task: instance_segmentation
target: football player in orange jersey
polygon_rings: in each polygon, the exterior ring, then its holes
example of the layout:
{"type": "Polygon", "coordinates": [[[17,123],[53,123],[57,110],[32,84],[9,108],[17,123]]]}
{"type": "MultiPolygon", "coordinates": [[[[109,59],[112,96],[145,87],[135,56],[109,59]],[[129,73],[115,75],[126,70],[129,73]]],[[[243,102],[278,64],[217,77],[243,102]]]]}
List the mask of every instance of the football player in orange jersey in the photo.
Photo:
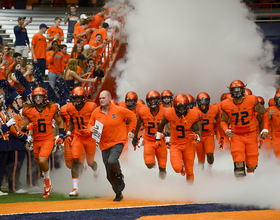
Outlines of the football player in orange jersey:
{"type": "Polygon", "coordinates": [[[38,87],[33,90],[32,95],[32,103],[24,107],[22,114],[24,116],[23,121],[21,127],[21,132],[26,132],[29,130],[33,130],[33,138],[34,156],[36,159],[41,171],[44,178],[44,193],[43,198],[47,198],[50,196],[51,186],[51,182],[49,172],[49,166],[48,159],[53,149],[54,144],[55,140],[53,131],[52,126],[52,121],[53,119],[57,122],[59,130],[59,137],[57,140],[57,144],[60,145],[63,143],[64,137],[64,126],[63,121],[59,114],[58,106],[54,103],[47,101],[47,93],[45,89],[41,87],[38,87]]]}
{"type": "MultiPolygon", "coordinates": [[[[216,134],[216,140],[218,141],[219,145],[219,149],[222,150],[226,150],[228,149],[230,144],[229,139],[228,139],[220,125],[220,123],[217,123],[215,124],[216,128],[215,130],[216,134]]],[[[230,93],[223,93],[220,98],[220,102],[214,104],[218,106],[220,113],[220,119],[222,114],[221,105],[222,101],[226,99],[227,98],[232,98],[227,96],[230,96],[230,93]]]]}
{"type": "MultiPolygon", "coordinates": [[[[265,139],[261,138],[259,140],[259,148],[261,148],[263,146],[266,152],[265,153],[268,158],[271,156],[272,148],[272,134],[271,119],[269,122],[268,131],[269,131],[268,135],[265,139]]],[[[257,96],[258,102],[262,105],[264,106],[265,102],[263,98],[261,96],[257,96]]],[[[267,108],[269,115],[270,119],[271,117],[271,113],[273,114],[275,113],[274,110],[270,110],[267,108]]]]}
{"type": "Polygon", "coordinates": [[[270,116],[270,119],[272,127],[272,134],[273,144],[272,142],[273,147],[273,151],[275,155],[278,160],[280,159],[280,118],[279,120],[280,112],[280,92],[278,93],[276,93],[274,97],[275,105],[269,107],[267,111],[272,112],[270,116]]]}
{"type": "Polygon", "coordinates": [[[138,99],[137,102],[137,104],[141,104],[145,105],[145,103],[142,99],[138,99]]]}
{"type": "Polygon", "coordinates": [[[201,124],[202,128],[201,139],[200,143],[196,146],[196,150],[198,159],[198,163],[202,165],[202,167],[204,167],[205,159],[205,153],[207,157],[207,171],[211,172],[212,170],[212,166],[214,162],[214,150],[215,146],[214,137],[214,124],[216,124],[218,119],[219,119],[219,109],[217,105],[210,105],[210,97],[206,92],[202,92],[197,95],[196,101],[198,106],[194,107],[193,109],[201,112],[202,113],[201,124]]]}
{"type": "Polygon", "coordinates": [[[88,124],[91,115],[94,110],[97,106],[97,104],[90,102],[86,102],[86,93],[83,87],[77,87],[73,89],[71,98],[73,103],[68,104],[66,111],[70,116],[70,120],[67,135],[68,140],[73,130],[76,129],[71,144],[72,149],[73,161],[71,172],[72,176],[73,190],[69,194],[69,196],[78,196],[78,183],[79,173],[81,172],[85,158],[84,151],[86,155],[87,162],[94,172],[94,177],[97,178],[99,172],[97,163],[94,160],[96,148],[96,143],[91,134],[85,126],[88,124]]]}
{"type": "Polygon", "coordinates": [[[186,94],[187,97],[189,101],[189,108],[191,109],[196,106],[196,102],[195,98],[191,95],[190,94],[186,94]]]}
{"type": "Polygon", "coordinates": [[[169,122],[171,127],[170,150],[170,156],[171,164],[175,172],[184,175],[187,173],[186,180],[190,183],[194,182],[193,165],[194,167],[195,151],[193,145],[197,144],[200,140],[201,134],[201,126],[200,122],[201,118],[201,114],[197,110],[189,109],[189,101],[186,95],[182,94],[179,94],[175,96],[173,104],[174,104],[174,108],[167,108],[164,112],[163,118],[162,119],[158,126],[156,138],[157,141],[161,136],[165,125],[169,122]]]}
{"type": "Polygon", "coordinates": [[[161,101],[164,107],[169,108],[167,107],[172,107],[173,98],[173,94],[172,92],[168,90],[164,90],[161,94],[161,101]]]}
{"type": "Polygon", "coordinates": [[[221,122],[221,126],[225,132],[228,138],[231,138],[231,153],[234,163],[234,173],[236,177],[242,177],[246,176],[245,167],[245,163],[247,167],[247,175],[253,176],[256,168],[258,164],[258,145],[257,138],[255,112],[257,112],[261,114],[263,118],[263,128],[260,134],[261,137],[265,138],[268,134],[268,112],[258,101],[255,95],[249,95],[245,96],[245,86],[243,82],[239,80],[234,80],[230,85],[229,90],[233,99],[225,99],[222,103],[222,110],[223,110],[221,122]],[[229,118],[231,127],[229,130],[229,118]]]}
{"type": "MultiPolygon", "coordinates": [[[[139,104],[137,103],[138,99],[138,97],[136,93],[132,91],[131,91],[127,93],[125,97],[125,102],[118,102],[119,106],[126,108],[133,112],[136,116],[137,118],[137,114],[140,108],[144,106],[143,104],[139,104]]],[[[126,161],[128,160],[128,142],[124,145],[123,152],[122,151],[121,158],[119,159],[126,161]]],[[[127,127],[126,125],[127,130],[127,134],[129,131],[129,126],[130,122],[128,120],[127,123],[127,127]]],[[[138,138],[137,140],[140,140],[138,139],[140,138],[136,136],[133,138],[138,138]]],[[[129,141],[131,141],[130,139],[129,141]]],[[[139,145],[138,147],[140,147],[139,145]]]]}
{"type": "MultiPolygon", "coordinates": [[[[137,137],[139,131],[142,123],[144,124],[145,132],[143,137],[144,141],[143,140],[144,148],[144,160],[146,165],[148,169],[154,168],[156,163],[155,158],[156,157],[158,162],[159,170],[159,176],[161,179],[165,179],[166,175],[167,152],[167,148],[165,144],[161,146],[156,145],[155,137],[158,125],[163,117],[163,113],[165,109],[164,107],[160,105],[160,95],[157,91],[153,90],[148,92],[146,96],[146,100],[147,106],[142,107],[138,112],[137,125],[134,134],[137,137]]],[[[137,145],[138,139],[134,138],[132,143],[135,147],[137,145]]]]}

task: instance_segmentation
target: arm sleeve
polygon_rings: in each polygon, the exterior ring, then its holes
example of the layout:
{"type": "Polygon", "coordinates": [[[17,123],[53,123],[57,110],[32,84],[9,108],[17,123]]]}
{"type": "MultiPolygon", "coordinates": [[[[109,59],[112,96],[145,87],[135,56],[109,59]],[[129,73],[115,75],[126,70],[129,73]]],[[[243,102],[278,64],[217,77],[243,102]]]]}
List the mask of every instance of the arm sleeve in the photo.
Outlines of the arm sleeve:
{"type": "Polygon", "coordinates": [[[130,122],[128,130],[131,131],[135,129],[136,127],[137,122],[137,118],[135,114],[131,111],[127,109],[123,108],[124,113],[125,117],[125,118],[129,119],[130,122]]]}
{"type": "Polygon", "coordinates": [[[15,26],[14,29],[14,33],[18,33],[23,29],[21,27],[17,26],[15,26]]]}

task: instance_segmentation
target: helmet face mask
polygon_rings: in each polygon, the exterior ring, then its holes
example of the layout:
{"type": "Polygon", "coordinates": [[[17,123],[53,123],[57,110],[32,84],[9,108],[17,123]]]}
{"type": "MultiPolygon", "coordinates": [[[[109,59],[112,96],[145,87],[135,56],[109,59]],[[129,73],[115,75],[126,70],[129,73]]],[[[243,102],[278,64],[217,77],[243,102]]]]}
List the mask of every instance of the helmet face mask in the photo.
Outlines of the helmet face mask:
{"type": "Polygon", "coordinates": [[[244,97],[244,93],[245,91],[244,87],[232,87],[234,88],[230,88],[230,92],[232,97],[238,99],[244,97]]]}
{"type": "Polygon", "coordinates": [[[164,90],[161,94],[161,100],[162,104],[167,105],[168,105],[172,104],[173,100],[173,94],[172,92],[168,90],[164,90]]]}
{"type": "Polygon", "coordinates": [[[156,91],[153,90],[149,92],[148,93],[146,96],[146,102],[148,107],[152,109],[155,109],[159,107],[160,103],[160,94],[156,91]]]}
{"type": "Polygon", "coordinates": [[[83,96],[72,96],[72,101],[75,106],[82,106],[85,102],[85,97],[83,96]]]}
{"type": "Polygon", "coordinates": [[[274,98],[275,104],[276,106],[280,107],[280,96],[275,96],[274,98]]]}
{"type": "Polygon", "coordinates": [[[159,106],[160,100],[160,99],[156,97],[154,98],[155,97],[149,98],[148,97],[147,102],[148,107],[152,108],[150,109],[155,109],[159,106]]]}
{"type": "Polygon", "coordinates": [[[179,104],[175,106],[174,104],[174,106],[175,110],[177,114],[178,115],[182,116],[180,115],[186,115],[189,109],[189,104],[179,104]]]}
{"type": "Polygon", "coordinates": [[[200,111],[207,111],[209,109],[210,99],[206,98],[201,98],[197,100],[198,107],[202,110],[200,111]]]}
{"type": "Polygon", "coordinates": [[[34,105],[41,106],[46,104],[47,102],[47,93],[45,89],[41,87],[38,87],[34,89],[32,93],[32,102],[34,105]]]}
{"type": "Polygon", "coordinates": [[[137,107],[137,103],[138,97],[136,93],[131,91],[127,93],[125,98],[125,102],[128,109],[132,110],[136,108],[137,107]]]}
{"type": "Polygon", "coordinates": [[[73,89],[71,97],[71,100],[73,104],[74,105],[78,107],[79,106],[83,106],[86,102],[86,93],[83,87],[77,87],[73,89]]]}

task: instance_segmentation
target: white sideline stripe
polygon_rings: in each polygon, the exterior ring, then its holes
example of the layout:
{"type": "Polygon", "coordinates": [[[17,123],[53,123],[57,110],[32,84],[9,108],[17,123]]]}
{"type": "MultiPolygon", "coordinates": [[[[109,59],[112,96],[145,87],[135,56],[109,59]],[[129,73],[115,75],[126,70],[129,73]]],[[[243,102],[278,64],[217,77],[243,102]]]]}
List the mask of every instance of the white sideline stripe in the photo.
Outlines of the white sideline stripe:
{"type": "MultiPolygon", "coordinates": [[[[212,204],[212,202],[208,202],[206,203],[200,203],[176,204],[171,204],[159,205],[143,206],[125,207],[113,208],[109,208],[91,209],[87,209],[71,210],[57,211],[39,212],[34,212],[20,213],[2,214],[0,216],[7,216],[16,215],[33,214],[37,214],[44,213],[42,214],[53,213],[71,212],[88,211],[105,210],[109,210],[124,209],[141,208],[159,207],[170,206],[174,206],[191,205],[195,205],[195,204],[199,205],[208,204],[212,204]]],[[[219,204],[221,203],[217,203],[215,204],[219,204]]]]}

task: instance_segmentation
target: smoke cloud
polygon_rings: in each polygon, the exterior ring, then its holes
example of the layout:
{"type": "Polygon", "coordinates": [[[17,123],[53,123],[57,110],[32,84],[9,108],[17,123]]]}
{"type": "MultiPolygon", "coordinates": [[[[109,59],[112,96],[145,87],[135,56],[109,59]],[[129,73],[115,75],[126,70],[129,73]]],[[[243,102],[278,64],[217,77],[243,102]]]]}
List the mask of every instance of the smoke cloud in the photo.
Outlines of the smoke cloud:
{"type": "MultiPolygon", "coordinates": [[[[147,92],[154,89],[160,92],[168,88],[175,94],[182,93],[189,93],[195,97],[200,92],[206,92],[210,95],[212,104],[218,101],[222,93],[228,92],[227,86],[235,79],[241,79],[254,94],[263,96],[266,101],[274,96],[275,90],[275,70],[272,63],[274,47],[268,42],[263,42],[263,36],[252,19],[252,15],[246,6],[235,0],[218,0],[204,1],[182,0],[171,1],[167,0],[136,0],[131,1],[135,8],[126,17],[126,32],[128,36],[128,42],[126,59],[117,63],[117,68],[114,74],[118,77],[117,82],[117,93],[119,101],[124,100],[125,94],[129,91],[135,91],[141,99],[145,99],[147,92]]],[[[158,178],[158,169],[148,170],[144,164],[143,153],[143,147],[135,151],[129,142],[129,161],[120,163],[125,177],[126,187],[123,193],[125,198],[137,198],[149,200],[154,200],[188,202],[215,202],[254,205],[280,209],[280,193],[279,189],[280,179],[279,175],[280,167],[274,155],[267,159],[264,151],[260,150],[259,164],[253,178],[247,177],[242,181],[237,181],[234,176],[233,169],[233,162],[229,151],[221,152],[216,148],[212,175],[198,168],[196,158],[194,170],[195,180],[193,185],[187,185],[185,177],[174,172],[168,159],[167,164],[167,178],[163,181],[158,178]]],[[[95,182],[90,168],[84,173],[79,182],[80,196],[88,196],[115,197],[110,185],[107,180],[99,149],[97,149],[96,157],[100,170],[100,176],[95,182]]],[[[72,190],[70,170],[64,168],[52,174],[54,190],[67,194],[72,190]],[[63,176],[64,184],[60,184],[63,176]]]]}

